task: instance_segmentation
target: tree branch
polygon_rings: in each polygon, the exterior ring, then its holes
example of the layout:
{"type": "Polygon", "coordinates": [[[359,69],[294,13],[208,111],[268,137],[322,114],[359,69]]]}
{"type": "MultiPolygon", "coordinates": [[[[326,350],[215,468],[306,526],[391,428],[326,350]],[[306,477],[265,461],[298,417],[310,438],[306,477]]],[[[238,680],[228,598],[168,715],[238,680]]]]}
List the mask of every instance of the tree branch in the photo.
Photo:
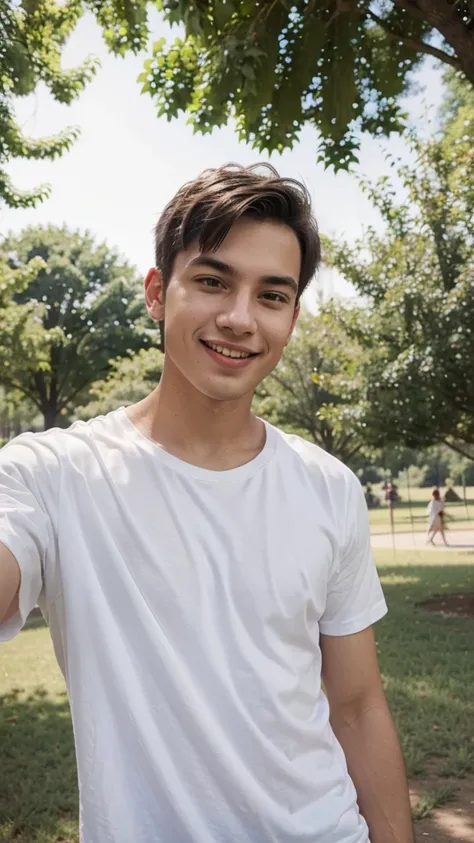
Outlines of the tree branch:
{"type": "Polygon", "coordinates": [[[2,375],[0,382],[1,383],[10,387],[16,389],[29,398],[32,402],[41,412],[42,406],[35,397],[34,394],[20,384],[14,382],[6,378],[2,375]]]}
{"type": "Polygon", "coordinates": [[[408,0],[393,0],[395,6],[400,8],[409,13],[411,17],[421,20],[426,23],[426,15],[422,12],[408,0]]]}
{"type": "Polygon", "coordinates": [[[62,400],[58,402],[58,409],[60,410],[65,408],[71,402],[73,398],[77,395],[87,386],[92,384],[98,377],[89,375],[87,379],[78,387],[70,394],[62,398],[62,400]]]}
{"type": "Polygon", "coordinates": [[[474,461],[474,454],[468,452],[463,450],[462,447],[449,441],[448,439],[444,439],[443,442],[445,444],[451,449],[457,453],[473,461],[474,461]]]}
{"type": "Polygon", "coordinates": [[[430,55],[447,64],[457,69],[461,68],[459,61],[453,56],[422,41],[393,32],[388,26],[385,21],[373,12],[368,9],[367,14],[386,34],[389,39],[401,42],[406,46],[416,52],[430,55]]]}
{"type": "Polygon", "coordinates": [[[347,460],[349,460],[354,456],[360,451],[362,447],[362,443],[360,443],[347,453],[346,456],[347,460]]]}
{"type": "Polygon", "coordinates": [[[292,363],[297,372],[298,378],[306,399],[310,408],[311,408],[312,404],[311,395],[310,397],[305,380],[306,370],[302,370],[299,361],[295,358],[292,363]]]}
{"type": "Polygon", "coordinates": [[[270,373],[270,377],[278,383],[281,387],[289,392],[298,403],[299,401],[298,396],[294,389],[280,376],[274,372],[270,373]]]}
{"type": "MultiPolygon", "coordinates": [[[[343,431],[340,435],[338,442],[338,446],[343,450],[347,448],[351,442],[352,444],[355,437],[355,433],[347,431],[343,431]]],[[[361,447],[362,443],[358,446],[361,447]]]]}

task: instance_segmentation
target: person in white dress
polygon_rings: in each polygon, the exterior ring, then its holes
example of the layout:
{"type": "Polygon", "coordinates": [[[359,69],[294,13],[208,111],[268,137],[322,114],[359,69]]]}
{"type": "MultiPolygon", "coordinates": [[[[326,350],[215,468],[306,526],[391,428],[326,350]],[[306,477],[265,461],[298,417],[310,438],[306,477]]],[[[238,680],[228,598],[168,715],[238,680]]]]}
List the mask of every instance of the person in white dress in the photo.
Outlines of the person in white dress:
{"type": "Polygon", "coordinates": [[[428,519],[428,543],[434,544],[434,538],[437,533],[441,533],[445,545],[447,545],[445,534],[444,519],[444,501],[441,496],[439,490],[435,489],[432,494],[432,498],[427,507],[428,519]]]}

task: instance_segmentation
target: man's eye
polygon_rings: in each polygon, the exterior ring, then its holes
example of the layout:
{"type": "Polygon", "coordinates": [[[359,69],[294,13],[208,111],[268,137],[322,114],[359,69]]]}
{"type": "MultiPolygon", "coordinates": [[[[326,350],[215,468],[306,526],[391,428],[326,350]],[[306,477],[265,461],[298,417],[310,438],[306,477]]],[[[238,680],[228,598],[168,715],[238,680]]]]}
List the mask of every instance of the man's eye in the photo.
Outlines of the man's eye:
{"type": "Polygon", "coordinates": [[[280,303],[285,303],[287,302],[287,298],[283,295],[279,293],[273,292],[268,292],[263,294],[263,298],[269,301],[280,303]]]}
{"type": "Polygon", "coordinates": [[[210,276],[204,276],[198,278],[199,283],[203,284],[204,286],[211,287],[221,287],[223,286],[222,282],[218,279],[214,277],[210,276]]]}

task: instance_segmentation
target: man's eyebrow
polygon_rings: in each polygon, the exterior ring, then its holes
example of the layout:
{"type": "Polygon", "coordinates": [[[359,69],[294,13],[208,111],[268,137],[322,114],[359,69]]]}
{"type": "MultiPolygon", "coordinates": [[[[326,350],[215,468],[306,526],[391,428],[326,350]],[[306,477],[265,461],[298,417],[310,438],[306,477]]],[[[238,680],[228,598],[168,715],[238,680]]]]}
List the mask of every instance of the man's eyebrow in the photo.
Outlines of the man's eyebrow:
{"type": "Polygon", "coordinates": [[[217,271],[230,275],[236,275],[235,269],[228,264],[211,256],[203,254],[196,257],[190,261],[189,266],[203,266],[215,269],[217,271]]]}
{"type": "MultiPolygon", "coordinates": [[[[227,263],[209,255],[201,254],[192,259],[189,264],[190,267],[200,266],[207,267],[234,277],[238,274],[235,268],[227,263]]],[[[269,275],[262,277],[261,281],[266,285],[290,287],[297,296],[299,289],[297,281],[292,276],[269,275]]]]}

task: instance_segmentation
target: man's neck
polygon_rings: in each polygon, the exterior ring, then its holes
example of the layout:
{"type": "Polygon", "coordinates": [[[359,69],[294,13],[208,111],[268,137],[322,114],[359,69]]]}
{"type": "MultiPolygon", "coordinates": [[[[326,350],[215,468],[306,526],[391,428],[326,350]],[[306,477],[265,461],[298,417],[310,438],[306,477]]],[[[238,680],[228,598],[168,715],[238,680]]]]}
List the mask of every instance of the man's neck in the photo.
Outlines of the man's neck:
{"type": "Polygon", "coordinates": [[[250,411],[252,394],[235,401],[216,401],[202,394],[180,376],[173,368],[165,365],[160,385],[144,400],[127,408],[127,416],[140,431],[170,453],[186,462],[212,470],[228,470],[250,461],[261,451],[265,443],[265,430],[263,425],[250,411]]]}

